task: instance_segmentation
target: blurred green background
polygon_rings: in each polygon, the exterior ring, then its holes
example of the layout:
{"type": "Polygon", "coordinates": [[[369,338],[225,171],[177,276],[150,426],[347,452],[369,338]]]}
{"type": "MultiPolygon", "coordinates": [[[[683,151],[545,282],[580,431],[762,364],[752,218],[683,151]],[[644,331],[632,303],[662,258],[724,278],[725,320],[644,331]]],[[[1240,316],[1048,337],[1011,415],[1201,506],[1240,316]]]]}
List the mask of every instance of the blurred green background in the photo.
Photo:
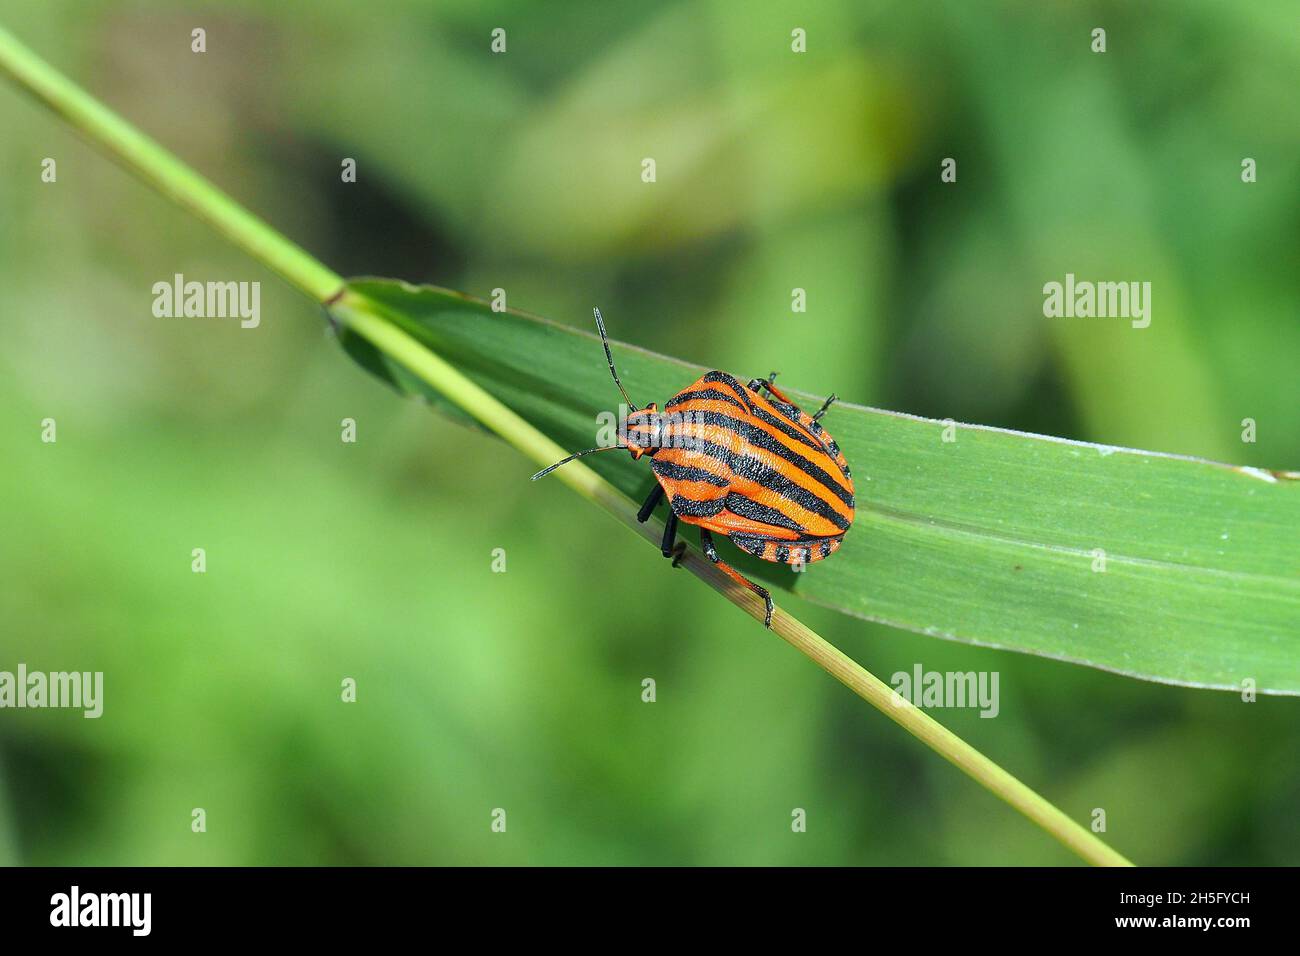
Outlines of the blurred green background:
{"type": "MultiPolygon", "coordinates": [[[[12,864],[1047,864],[1075,862],[1067,851],[563,487],[529,485],[532,465],[502,444],[397,398],[338,352],[318,307],[87,146],[51,113],[0,84],[0,669],[104,670],[106,714],[96,722],[71,711],[0,711],[0,861],[12,864]],[[153,282],[187,278],[262,281],[262,326],[151,316],[153,282]],[[358,420],[358,443],[339,442],[342,418],[358,420]],[[342,678],[358,680],[358,703],[339,702],[342,678]],[[40,182],[42,158],[57,159],[58,183],[40,182]],[[207,549],[208,573],[191,573],[193,547],[207,549]],[[39,441],[44,417],[57,419],[57,444],[39,441]],[[808,811],[807,834],[790,832],[794,807],[808,811]],[[507,833],[489,832],[495,807],[508,811],[507,833]],[[207,810],[207,833],[191,833],[192,808],[207,810]],[[642,678],[657,680],[657,703],[641,702],[642,678]],[[508,572],[491,573],[493,548],[505,548],[508,572]]],[[[778,368],[789,385],[910,412],[1274,467],[1299,466],[1300,24],[1293,3],[825,2],[794,12],[752,3],[132,3],[0,1],[0,24],[338,271],[436,282],[585,327],[599,303],[616,337],[746,376],[778,368]],[[1044,319],[1041,286],[1064,276],[1153,282],[1153,323],[1044,319]],[[358,183],[340,183],[342,157],[358,160],[358,183]],[[957,183],[939,183],[942,158],[958,159],[957,183]],[[807,289],[808,312],[791,314],[791,288],[807,289]],[[494,27],[507,30],[507,53],[488,52],[494,27]],[[1242,158],[1258,161],[1258,183],[1241,183],[1242,158]],[[193,27],[207,29],[207,53],[189,51],[193,27]],[[1095,26],[1108,30],[1108,53],[1089,50],[1095,26]],[[807,54],[790,52],[792,28],[807,30],[807,54]],[[640,182],[642,158],[657,160],[657,183],[640,182]],[[1258,443],[1241,443],[1244,417],[1258,422],[1258,443]]],[[[1300,702],[1177,689],[868,625],[785,597],[782,602],[877,674],[924,668],[1001,672],[1001,715],[943,711],[935,715],[1082,822],[1104,807],[1110,842],[1140,864],[1300,863],[1300,702]]]]}

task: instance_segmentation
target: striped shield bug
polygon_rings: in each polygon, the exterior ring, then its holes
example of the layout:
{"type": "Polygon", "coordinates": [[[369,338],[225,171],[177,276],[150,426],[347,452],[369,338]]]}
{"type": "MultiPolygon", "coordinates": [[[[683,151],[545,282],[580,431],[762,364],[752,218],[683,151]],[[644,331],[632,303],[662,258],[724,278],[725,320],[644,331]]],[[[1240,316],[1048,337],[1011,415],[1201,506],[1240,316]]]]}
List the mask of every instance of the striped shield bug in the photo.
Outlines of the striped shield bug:
{"type": "Polygon", "coordinates": [[[698,526],[703,553],[731,578],[758,594],[766,602],[765,625],[770,627],[774,606],[770,593],[719,558],[712,534],[727,535],[738,548],[766,561],[801,566],[824,559],[839,548],[855,514],[854,486],[845,456],[819,421],[837,397],[832,394],[815,414],[806,414],[773,384],[776,373],[744,383],[724,371],[711,370],[666,402],[662,411],[653,403],[641,410],[631,402],[616,372],[601,312],[595,308],[594,315],[612,377],[629,409],[620,437],[623,443],[580,451],[533,475],[535,481],[570,461],[598,451],[625,449],[636,459],[648,455],[657,483],[637,514],[644,523],[665,496],[670,508],[661,551],[676,566],[686,546],[676,540],[679,522],[698,526]]]}

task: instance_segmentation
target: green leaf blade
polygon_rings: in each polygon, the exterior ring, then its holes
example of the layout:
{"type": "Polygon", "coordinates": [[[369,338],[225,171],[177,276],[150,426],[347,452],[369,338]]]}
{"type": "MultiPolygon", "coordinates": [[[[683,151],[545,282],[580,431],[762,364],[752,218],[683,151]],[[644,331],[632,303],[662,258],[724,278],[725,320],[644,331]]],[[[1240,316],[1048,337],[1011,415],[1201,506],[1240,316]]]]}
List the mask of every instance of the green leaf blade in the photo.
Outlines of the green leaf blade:
{"type": "MultiPolygon", "coordinates": [[[[748,574],[776,588],[852,615],[944,638],[1059,659],[1149,680],[1199,687],[1238,689],[1248,678],[1263,693],[1300,694],[1300,483],[1293,474],[1265,472],[1184,457],[1100,446],[985,427],[944,423],[840,402],[823,420],[852,465],[858,498],[858,517],[840,552],[800,573],[729,550],[728,558],[748,574]]],[[[350,287],[549,436],[575,450],[596,444],[597,412],[618,407],[596,335],[516,312],[493,312],[486,303],[451,292],[384,280],[354,280],[350,287]]],[[[663,402],[704,372],[702,367],[615,342],[615,358],[634,402],[663,402]]],[[[598,455],[584,460],[619,489],[636,499],[652,486],[648,467],[623,455],[598,455]]],[[[786,389],[805,408],[823,397],[786,389]]],[[[399,389],[419,391],[413,384],[378,372],[399,389]]],[[[744,378],[755,370],[731,370],[744,378]]]]}

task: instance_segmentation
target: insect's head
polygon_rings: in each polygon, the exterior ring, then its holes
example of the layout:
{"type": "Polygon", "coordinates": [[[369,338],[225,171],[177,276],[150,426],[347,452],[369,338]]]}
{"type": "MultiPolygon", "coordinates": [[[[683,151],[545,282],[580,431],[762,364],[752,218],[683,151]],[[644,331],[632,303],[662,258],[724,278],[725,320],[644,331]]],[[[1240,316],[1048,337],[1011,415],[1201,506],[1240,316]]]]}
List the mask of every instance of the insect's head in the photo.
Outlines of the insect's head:
{"type": "Polygon", "coordinates": [[[660,424],[657,406],[654,402],[643,409],[629,411],[624,420],[623,442],[635,461],[647,453],[652,454],[659,446],[659,434],[660,424]]]}
{"type": "Polygon", "coordinates": [[[597,307],[593,311],[611,374],[629,410],[625,418],[621,436],[623,444],[593,448],[572,454],[532,476],[532,480],[537,480],[569,461],[600,451],[619,449],[629,450],[634,460],[656,450],[660,424],[657,405],[652,403],[644,409],[639,409],[631,401],[620,380],[614,365],[602,316],[597,307]]]}

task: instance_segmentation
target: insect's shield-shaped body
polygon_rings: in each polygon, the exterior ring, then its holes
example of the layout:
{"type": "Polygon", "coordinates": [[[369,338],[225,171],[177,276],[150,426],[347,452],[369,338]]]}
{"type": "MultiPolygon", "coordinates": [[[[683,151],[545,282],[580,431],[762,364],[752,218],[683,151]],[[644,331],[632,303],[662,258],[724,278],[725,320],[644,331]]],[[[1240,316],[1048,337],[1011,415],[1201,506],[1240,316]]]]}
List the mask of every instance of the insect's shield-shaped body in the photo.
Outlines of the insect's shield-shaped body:
{"type": "Polygon", "coordinates": [[[836,398],[832,395],[815,415],[804,412],[773,384],[776,373],[744,383],[726,372],[711,370],[666,402],[662,411],[653,403],[640,410],[633,404],[619,378],[599,310],[593,310],[611,375],[626,404],[617,445],[588,449],[570,455],[533,476],[534,481],[573,459],[615,448],[628,451],[635,460],[648,455],[657,483],[636,516],[645,523],[665,497],[671,507],[664,529],[662,552],[677,566],[686,544],[677,540],[678,522],[697,525],[704,555],[733,580],[757,594],[765,604],[764,623],[770,627],[775,606],[768,591],[720,560],[711,533],[726,535],[739,548],[766,561],[802,567],[825,558],[838,549],[855,516],[854,487],[846,458],[819,420],[836,398]]]}
{"type": "Polygon", "coordinates": [[[727,535],[740,547],[768,561],[803,563],[820,560],[837,549],[854,516],[854,490],[846,461],[833,440],[814,418],[794,405],[768,381],[756,380],[747,387],[726,372],[711,371],[664,404],[662,433],[677,440],[653,453],[652,467],[680,520],[727,535]],[[763,389],[772,392],[772,400],[762,395],[763,389]]]}

